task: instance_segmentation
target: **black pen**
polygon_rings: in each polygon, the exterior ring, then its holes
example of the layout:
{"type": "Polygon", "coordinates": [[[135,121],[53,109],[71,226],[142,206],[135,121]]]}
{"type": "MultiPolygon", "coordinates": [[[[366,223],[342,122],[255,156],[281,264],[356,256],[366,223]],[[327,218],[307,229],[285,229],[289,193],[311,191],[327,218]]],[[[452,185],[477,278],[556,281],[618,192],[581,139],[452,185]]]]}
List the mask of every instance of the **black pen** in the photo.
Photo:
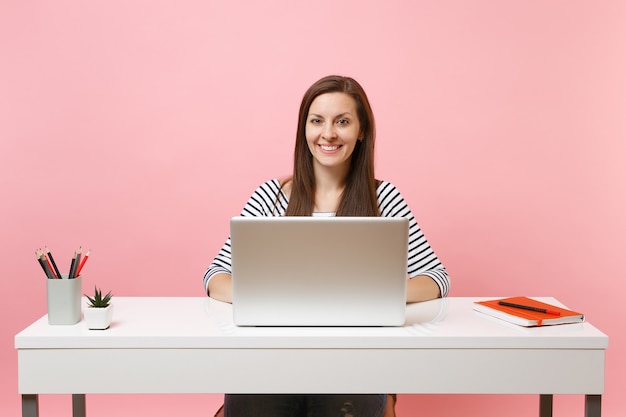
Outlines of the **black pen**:
{"type": "Polygon", "coordinates": [[[517,308],[532,311],[538,312],[546,314],[555,315],[560,316],[560,312],[541,308],[513,303],[503,301],[499,301],[499,305],[517,308]]]}

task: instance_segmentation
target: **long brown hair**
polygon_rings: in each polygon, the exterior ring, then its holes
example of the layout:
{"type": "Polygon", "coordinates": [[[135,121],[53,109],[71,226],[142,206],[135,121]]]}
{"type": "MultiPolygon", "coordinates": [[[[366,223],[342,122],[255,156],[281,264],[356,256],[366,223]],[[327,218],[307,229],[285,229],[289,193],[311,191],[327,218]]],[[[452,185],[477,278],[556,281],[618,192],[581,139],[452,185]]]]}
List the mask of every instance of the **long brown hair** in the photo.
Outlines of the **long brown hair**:
{"type": "Polygon", "coordinates": [[[331,75],[323,78],[314,83],[305,93],[300,106],[296,138],[291,192],[286,212],[286,216],[311,216],[314,209],[315,185],[315,179],[313,167],[313,158],[306,141],[306,123],[310,107],[315,98],[326,93],[340,92],[348,94],[355,100],[358,117],[362,134],[362,140],[358,141],[351,156],[350,168],[347,175],[345,188],[343,192],[336,212],[336,216],[379,216],[374,171],[374,158],[375,126],[373,113],[369,102],[364,90],[358,82],[351,78],[342,76],[331,75]]]}

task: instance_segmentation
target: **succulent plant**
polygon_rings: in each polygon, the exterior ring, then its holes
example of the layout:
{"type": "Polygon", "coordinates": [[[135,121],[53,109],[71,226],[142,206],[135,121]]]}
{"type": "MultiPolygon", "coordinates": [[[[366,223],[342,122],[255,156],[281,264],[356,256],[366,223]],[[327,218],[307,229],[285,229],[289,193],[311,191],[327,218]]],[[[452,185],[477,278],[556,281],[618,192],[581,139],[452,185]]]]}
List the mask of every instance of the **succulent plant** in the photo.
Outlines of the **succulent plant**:
{"type": "Polygon", "coordinates": [[[89,302],[89,307],[98,308],[105,308],[109,306],[112,297],[112,293],[109,291],[106,295],[102,296],[102,292],[96,287],[94,287],[94,295],[95,296],[91,297],[85,294],[89,302]]]}

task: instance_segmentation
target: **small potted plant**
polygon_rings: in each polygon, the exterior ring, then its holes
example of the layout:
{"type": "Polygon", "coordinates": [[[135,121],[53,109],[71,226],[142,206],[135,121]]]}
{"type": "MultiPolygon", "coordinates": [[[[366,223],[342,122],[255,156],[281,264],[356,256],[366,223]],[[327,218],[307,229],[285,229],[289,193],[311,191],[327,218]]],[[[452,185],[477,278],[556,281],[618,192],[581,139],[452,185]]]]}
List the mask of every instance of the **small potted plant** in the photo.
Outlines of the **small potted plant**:
{"type": "Polygon", "coordinates": [[[85,321],[89,329],[98,330],[103,330],[109,328],[112,318],[112,312],[113,306],[111,303],[112,293],[109,291],[104,297],[101,290],[95,287],[93,297],[86,295],[88,303],[88,308],[84,310],[85,321]]]}

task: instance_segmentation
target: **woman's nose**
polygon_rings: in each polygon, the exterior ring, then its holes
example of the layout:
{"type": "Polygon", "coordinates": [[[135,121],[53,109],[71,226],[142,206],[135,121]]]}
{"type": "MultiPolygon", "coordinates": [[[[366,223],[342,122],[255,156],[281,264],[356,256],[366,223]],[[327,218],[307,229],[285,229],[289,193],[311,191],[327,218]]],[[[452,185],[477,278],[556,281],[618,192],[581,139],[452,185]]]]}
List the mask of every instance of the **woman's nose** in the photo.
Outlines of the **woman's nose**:
{"type": "Polygon", "coordinates": [[[328,140],[329,139],[333,139],[337,137],[336,132],[334,124],[327,124],[324,128],[322,135],[323,138],[328,140]]]}

